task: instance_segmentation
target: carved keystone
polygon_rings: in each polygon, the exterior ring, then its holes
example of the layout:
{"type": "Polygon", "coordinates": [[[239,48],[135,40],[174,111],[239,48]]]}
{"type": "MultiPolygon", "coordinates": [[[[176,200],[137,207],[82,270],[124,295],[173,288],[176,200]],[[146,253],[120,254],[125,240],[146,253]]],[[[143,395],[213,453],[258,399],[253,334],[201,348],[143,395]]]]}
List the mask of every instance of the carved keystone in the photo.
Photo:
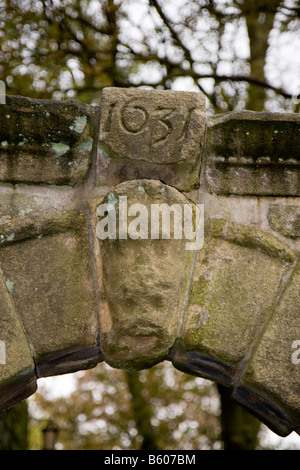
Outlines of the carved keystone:
{"type": "Polygon", "coordinates": [[[202,149],[204,145],[205,129],[205,100],[203,95],[199,93],[129,89],[105,88],[102,95],[100,136],[101,148],[98,175],[98,184],[104,185],[108,178],[115,184],[128,180],[144,178],[157,179],[183,190],[188,190],[198,185],[202,149]]]}
{"type": "MultiPolygon", "coordinates": [[[[190,260],[193,252],[186,250],[186,239],[175,239],[173,231],[174,223],[170,233],[170,239],[162,239],[164,235],[161,231],[156,240],[150,237],[150,228],[154,207],[166,205],[180,210],[185,205],[192,205],[187,198],[175,189],[158,181],[140,180],[123,183],[115,187],[97,208],[98,220],[105,220],[99,216],[103,215],[102,206],[107,203],[115,207],[118,232],[115,238],[99,239],[103,276],[103,283],[101,289],[100,321],[101,349],[107,362],[114,367],[129,369],[140,369],[149,367],[164,359],[175,340],[184,303],[190,270],[190,260]],[[149,234],[144,233],[141,238],[136,239],[133,234],[125,236],[124,229],[128,225],[129,234],[132,224],[142,223],[129,215],[127,222],[123,223],[124,213],[120,207],[125,201],[120,198],[125,196],[129,214],[136,215],[132,212],[147,210],[146,215],[149,234]]],[[[162,224],[159,230],[164,230],[162,224]]]]}

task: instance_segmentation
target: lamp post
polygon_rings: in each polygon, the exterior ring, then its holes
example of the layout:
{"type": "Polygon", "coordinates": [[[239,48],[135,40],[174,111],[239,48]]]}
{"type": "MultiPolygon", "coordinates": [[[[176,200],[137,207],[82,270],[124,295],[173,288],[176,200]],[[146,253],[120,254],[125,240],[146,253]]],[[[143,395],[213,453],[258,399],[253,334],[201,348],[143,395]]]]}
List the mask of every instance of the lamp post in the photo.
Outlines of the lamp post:
{"type": "Polygon", "coordinates": [[[58,430],[53,421],[51,418],[48,422],[46,427],[42,430],[43,432],[44,446],[43,450],[54,450],[57,438],[58,430]]]}

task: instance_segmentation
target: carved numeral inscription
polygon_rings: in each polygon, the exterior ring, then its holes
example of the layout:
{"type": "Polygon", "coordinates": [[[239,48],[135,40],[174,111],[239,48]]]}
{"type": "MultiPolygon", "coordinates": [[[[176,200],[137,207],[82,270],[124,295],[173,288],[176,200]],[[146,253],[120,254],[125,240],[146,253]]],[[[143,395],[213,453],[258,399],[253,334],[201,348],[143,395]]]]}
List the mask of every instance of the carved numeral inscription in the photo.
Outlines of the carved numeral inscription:
{"type": "Polygon", "coordinates": [[[112,103],[109,108],[108,115],[104,128],[105,132],[110,132],[111,128],[112,118],[114,111],[115,107],[117,103],[112,103]]]}
{"type": "MultiPolygon", "coordinates": [[[[125,132],[132,134],[138,134],[145,130],[149,124],[150,118],[149,112],[143,105],[137,104],[135,99],[130,100],[121,107],[119,111],[120,115],[120,125],[125,132]]],[[[175,131],[174,128],[173,120],[176,116],[177,111],[176,107],[172,107],[156,106],[152,112],[151,117],[154,122],[160,129],[159,135],[156,139],[155,136],[152,141],[152,145],[160,144],[166,141],[171,135],[175,131]]],[[[188,109],[185,114],[185,117],[182,121],[180,133],[176,140],[179,142],[186,138],[191,120],[192,114],[196,108],[195,106],[188,109]]],[[[113,130],[112,127],[113,120],[117,111],[118,102],[114,102],[110,104],[108,111],[107,118],[104,127],[105,132],[109,132],[113,130]]]]}
{"type": "Polygon", "coordinates": [[[126,131],[131,133],[136,134],[142,131],[146,126],[148,122],[149,118],[149,114],[146,109],[139,105],[133,104],[132,100],[127,103],[122,107],[120,112],[121,114],[121,123],[123,127],[126,131]]]}

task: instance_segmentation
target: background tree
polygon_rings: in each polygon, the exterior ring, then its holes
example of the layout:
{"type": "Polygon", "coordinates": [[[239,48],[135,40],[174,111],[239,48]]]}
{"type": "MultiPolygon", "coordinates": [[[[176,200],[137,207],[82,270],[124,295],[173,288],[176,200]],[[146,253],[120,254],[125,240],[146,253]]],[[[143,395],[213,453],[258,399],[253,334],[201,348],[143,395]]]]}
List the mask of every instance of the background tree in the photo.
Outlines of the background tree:
{"type": "Polygon", "coordinates": [[[23,401],[17,405],[5,411],[0,414],[0,450],[27,450],[29,442],[28,441],[28,431],[29,421],[28,406],[27,401],[23,401]]]}
{"type": "Polygon", "coordinates": [[[148,370],[144,370],[138,373],[121,371],[111,368],[103,362],[95,368],[85,372],[79,372],[74,375],[75,391],[67,397],[53,398],[45,386],[41,385],[37,393],[30,399],[31,429],[31,448],[41,448],[41,431],[48,418],[53,417],[59,429],[58,440],[58,448],[69,449],[130,449],[158,450],[169,449],[205,449],[222,448],[221,436],[219,399],[214,384],[201,378],[196,378],[178,371],[169,363],[160,364],[148,370]]]}
{"type": "Polygon", "coordinates": [[[206,94],[210,112],[217,112],[244,108],[260,110],[264,108],[266,90],[269,103],[283,110],[300,111],[292,98],[299,93],[299,78],[292,80],[293,71],[299,72],[299,61],[296,54],[299,38],[298,33],[300,17],[299,0],[216,0],[174,0],[167,2],[160,0],[0,0],[0,78],[6,82],[10,93],[43,98],[75,98],[88,102],[99,102],[99,93],[104,86],[150,86],[156,88],[175,88],[183,85],[191,89],[200,90],[206,94]],[[279,61],[275,56],[271,71],[266,74],[266,63],[279,37],[294,45],[290,60],[284,53],[279,61]]]}
{"type": "MultiPolygon", "coordinates": [[[[108,86],[130,87],[145,86],[160,89],[186,89],[203,92],[206,96],[208,112],[213,113],[245,109],[299,112],[299,76],[300,60],[296,53],[287,63],[287,54],[269,64],[277,38],[285,38],[299,50],[300,40],[297,34],[300,22],[299,0],[173,0],[169,2],[155,0],[0,0],[0,79],[6,82],[8,93],[38,98],[68,99],[73,98],[89,103],[100,104],[102,88],[108,86]]],[[[150,372],[123,376],[133,404],[131,410],[140,446],[149,447],[168,445],[158,441],[151,416],[154,408],[145,402],[145,396],[153,389],[143,381],[150,372]]],[[[227,390],[219,387],[223,412],[223,439],[227,440],[226,448],[255,446],[258,424],[252,417],[228,400],[227,390]],[[250,423],[238,435],[246,438],[241,441],[236,438],[237,423],[250,423]],[[226,417],[229,408],[231,423],[226,417]],[[231,422],[236,423],[233,432],[231,422]]],[[[80,427],[74,414],[69,423],[80,427]]],[[[203,445],[195,440],[194,445],[203,445]]]]}
{"type": "Polygon", "coordinates": [[[266,426],[262,428],[257,436],[257,432],[241,412],[242,408],[238,406],[232,407],[232,400],[221,412],[219,395],[215,384],[200,377],[196,378],[175,369],[168,362],[134,374],[135,400],[132,396],[132,386],[128,380],[127,372],[113,369],[104,363],[89,371],[70,374],[73,382],[72,389],[64,393],[65,378],[42,379],[39,383],[38,392],[29,399],[30,421],[30,449],[43,449],[43,440],[42,431],[49,419],[53,419],[59,430],[57,448],[62,449],[132,450],[139,449],[180,450],[245,449],[268,449],[293,448],[293,443],[284,444],[284,439],[278,439],[278,443],[270,443],[266,426]],[[61,394],[57,388],[57,379],[62,384],[61,394]],[[225,427],[222,420],[227,413],[231,414],[230,419],[225,419],[225,427]],[[56,383],[55,391],[48,381],[56,383]],[[146,412],[141,411],[142,406],[146,406],[146,412]]]}
{"type": "Polygon", "coordinates": [[[259,437],[259,433],[261,425],[260,421],[250,414],[241,406],[231,398],[231,390],[228,388],[221,385],[217,386],[221,401],[221,424],[222,434],[221,432],[224,450],[254,450],[258,448],[260,444],[259,437]]]}

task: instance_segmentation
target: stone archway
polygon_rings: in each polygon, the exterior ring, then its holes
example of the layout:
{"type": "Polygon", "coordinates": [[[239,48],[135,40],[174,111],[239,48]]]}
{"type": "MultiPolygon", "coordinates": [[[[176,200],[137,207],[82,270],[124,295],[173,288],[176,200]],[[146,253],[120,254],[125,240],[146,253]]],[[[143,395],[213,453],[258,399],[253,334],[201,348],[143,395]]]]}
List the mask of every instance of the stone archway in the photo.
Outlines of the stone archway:
{"type": "Polygon", "coordinates": [[[206,120],[204,98],[198,93],[110,89],[104,90],[101,109],[71,101],[59,102],[10,97],[0,107],[2,136],[0,147],[0,309],[0,408],[4,409],[35,393],[37,378],[93,367],[103,360],[116,367],[139,369],[167,359],[179,370],[208,378],[231,388],[234,398],[279,435],[285,436],[300,426],[299,242],[300,238],[299,167],[300,120],[298,115],[244,112],[227,114],[206,120]],[[120,204],[120,196],[126,196],[131,205],[161,203],[178,208],[204,206],[204,242],[195,250],[186,250],[185,241],[177,237],[140,240],[128,237],[99,240],[96,229],[100,219],[98,208],[104,202],[115,208],[120,204]]]}

